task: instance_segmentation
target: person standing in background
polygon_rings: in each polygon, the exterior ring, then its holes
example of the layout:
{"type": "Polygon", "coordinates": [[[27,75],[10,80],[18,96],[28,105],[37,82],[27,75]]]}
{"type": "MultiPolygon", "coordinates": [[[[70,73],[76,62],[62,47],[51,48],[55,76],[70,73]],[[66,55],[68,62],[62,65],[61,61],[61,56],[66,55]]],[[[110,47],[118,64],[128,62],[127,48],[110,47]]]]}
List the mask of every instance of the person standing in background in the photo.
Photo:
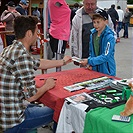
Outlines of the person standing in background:
{"type": "MultiPolygon", "coordinates": [[[[56,59],[60,59],[63,58],[66,48],[66,45],[69,39],[70,31],[70,17],[71,11],[65,0],[49,0],[48,3],[48,7],[50,15],[51,22],[49,31],[50,43],[51,49],[53,53],[53,58],[55,55],[56,53],[56,59]]],[[[56,68],[56,71],[61,71],[61,67],[57,67],[59,68],[56,68]]]]}
{"type": "Polygon", "coordinates": [[[130,18],[132,15],[132,13],[130,12],[128,8],[126,8],[126,11],[124,15],[123,23],[124,29],[123,38],[128,38],[128,28],[129,26],[130,18]]]}
{"type": "Polygon", "coordinates": [[[117,10],[116,10],[118,14],[119,18],[119,19],[117,27],[117,31],[116,29],[117,33],[117,42],[120,42],[119,32],[120,32],[123,26],[123,24],[124,12],[119,5],[118,7],[117,5],[117,10]]]}
{"type": "Polygon", "coordinates": [[[32,13],[33,16],[37,16],[39,21],[40,19],[40,10],[39,12],[38,7],[35,7],[35,8],[32,13]]]}
{"type": "Polygon", "coordinates": [[[26,11],[26,15],[30,14],[29,13],[29,9],[28,11],[29,5],[29,0],[26,0],[26,5],[25,9],[26,11]]]}
{"type": "Polygon", "coordinates": [[[83,7],[81,7],[81,8],[77,10],[76,14],[73,19],[72,21],[72,25],[70,38],[70,42],[71,52],[72,56],[75,56],[81,58],[87,58],[89,55],[89,46],[90,36],[89,38],[91,31],[90,33],[90,29],[94,28],[93,27],[93,25],[91,17],[94,12],[95,12],[97,0],[92,0],[94,1],[88,0],[83,0],[83,7]]]}
{"type": "MultiPolygon", "coordinates": [[[[14,31],[13,26],[13,21],[15,18],[16,17],[20,15],[20,13],[15,10],[15,3],[12,1],[11,1],[6,4],[7,8],[8,9],[4,11],[1,16],[1,21],[6,23],[4,24],[6,25],[5,28],[6,31],[14,31]]],[[[15,39],[15,35],[6,35],[6,38],[7,46],[11,45],[13,40],[15,39]]]]}
{"type": "MultiPolygon", "coordinates": [[[[97,5],[97,0],[83,0],[83,7],[77,10],[76,14],[73,19],[72,22],[72,26],[71,31],[69,44],[70,44],[71,51],[71,55],[74,56],[81,58],[88,58],[89,56],[89,47],[90,37],[91,31],[89,31],[93,28],[92,15],[96,12],[94,11],[98,8],[97,5]]],[[[114,31],[114,30],[114,26],[111,19],[109,15],[108,16],[108,24],[110,28],[114,31]]],[[[75,63],[75,65],[80,65],[76,63],[75,63]]],[[[116,36],[116,33],[114,32],[115,34],[116,36]]]]}
{"type": "Polygon", "coordinates": [[[115,9],[115,5],[113,4],[112,3],[111,8],[109,8],[107,12],[110,16],[114,25],[114,29],[116,32],[116,26],[117,22],[119,19],[119,17],[117,11],[115,9]]]}
{"type": "Polygon", "coordinates": [[[75,3],[73,8],[71,10],[71,22],[72,24],[72,19],[73,19],[76,13],[76,12],[79,8],[80,7],[78,3],[75,3]]]}
{"type": "Polygon", "coordinates": [[[27,15],[27,10],[26,9],[28,5],[27,0],[20,0],[19,5],[16,6],[16,10],[22,15],[27,15]]]}

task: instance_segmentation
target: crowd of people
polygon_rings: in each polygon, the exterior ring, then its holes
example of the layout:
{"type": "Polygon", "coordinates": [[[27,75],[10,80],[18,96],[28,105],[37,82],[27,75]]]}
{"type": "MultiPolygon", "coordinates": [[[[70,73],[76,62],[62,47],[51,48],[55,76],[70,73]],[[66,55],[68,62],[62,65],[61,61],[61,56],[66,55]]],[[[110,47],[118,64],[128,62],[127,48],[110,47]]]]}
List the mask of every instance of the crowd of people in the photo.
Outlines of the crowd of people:
{"type": "MultiPolygon", "coordinates": [[[[97,5],[97,0],[83,0],[83,5],[81,8],[77,3],[71,11],[65,0],[49,0],[48,5],[50,21],[49,33],[50,41],[50,46],[52,50],[52,58],[56,57],[56,60],[40,59],[35,59],[30,53],[30,47],[36,43],[38,35],[38,29],[37,25],[39,21],[40,17],[40,13],[37,7],[33,12],[32,16],[28,15],[27,7],[29,6],[29,2],[26,0],[20,0],[17,7],[13,1],[7,2],[7,10],[4,11],[1,16],[1,22],[5,23],[6,31],[14,31],[14,35],[10,35],[6,36],[8,47],[4,48],[0,55],[0,70],[1,74],[0,87],[0,106],[1,110],[0,115],[0,131],[7,133],[11,133],[15,132],[22,133],[31,131],[34,129],[47,124],[53,121],[53,114],[54,110],[45,106],[46,107],[41,107],[33,103],[47,91],[54,88],[56,81],[52,78],[47,79],[42,87],[36,89],[35,80],[34,82],[35,73],[34,72],[38,69],[46,69],[56,67],[57,71],[61,71],[61,66],[65,65],[73,61],[71,55],[82,59],[81,64],[74,62],[75,65],[79,65],[81,67],[87,67],[88,69],[103,73],[112,76],[116,76],[116,67],[114,55],[116,42],[120,42],[119,32],[124,28],[123,38],[128,38],[128,29],[131,13],[127,8],[125,14],[119,5],[116,11],[114,3],[107,11],[100,9],[97,5]],[[65,55],[66,46],[69,41],[71,56],[69,56],[65,55]],[[26,106],[24,100],[28,101],[26,106]]],[[[55,133],[56,128],[54,128],[55,133]]]]}

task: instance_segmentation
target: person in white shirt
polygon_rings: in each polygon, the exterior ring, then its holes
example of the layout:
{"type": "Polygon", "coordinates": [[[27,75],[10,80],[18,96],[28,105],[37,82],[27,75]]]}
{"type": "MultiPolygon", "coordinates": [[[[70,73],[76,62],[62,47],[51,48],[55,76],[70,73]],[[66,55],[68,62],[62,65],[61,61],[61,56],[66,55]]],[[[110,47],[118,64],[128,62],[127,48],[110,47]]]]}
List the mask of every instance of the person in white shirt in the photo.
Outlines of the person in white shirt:
{"type": "MultiPolygon", "coordinates": [[[[97,0],[83,0],[83,7],[79,8],[76,12],[76,14],[73,19],[72,22],[72,26],[70,36],[69,42],[71,51],[71,55],[80,58],[88,58],[89,56],[89,50],[90,34],[91,33],[90,31],[93,27],[93,23],[91,18],[95,11],[98,7],[97,6],[97,0]]],[[[110,16],[108,14],[108,23],[109,27],[113,30],[115,38],[116,40],[116,34],[114,30],[114,26],[110,16]]],[[[78,64],[74,62],[75,65],[79,65],[79,62],[78,64]]]]}
{"type": "Polygon", "coordinates": [[[118,7],[117,5],[117,10],[116,10],[118,14],[119,18],[117,29],[116,32],[117,30],[117,42],[120,42],[119,33],[121,31],[123,24],[124,12],[119,5],[118,7]]]}

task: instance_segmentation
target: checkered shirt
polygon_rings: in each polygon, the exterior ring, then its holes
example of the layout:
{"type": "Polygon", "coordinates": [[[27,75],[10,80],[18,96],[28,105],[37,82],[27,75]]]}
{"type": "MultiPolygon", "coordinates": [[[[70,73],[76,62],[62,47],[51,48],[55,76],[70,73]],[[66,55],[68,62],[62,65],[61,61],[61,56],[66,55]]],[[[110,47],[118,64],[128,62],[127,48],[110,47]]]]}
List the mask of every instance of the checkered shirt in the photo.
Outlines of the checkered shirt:
{"type": "Polygon", "coordinates": [[[25,97],[26,98],[28,98],[36,94],[36,90],[34,78],[35,77],[34,72],[38,68],[40,64],[40,60],[38,60],[31,56],[21,42],[19,42],[15,40],[13,44],[4,49],[2,53],[0,55],[0,131],[3,131],[14,126],[19,124],[20,123],[24,120],[24,112],[26,107],[24,104],[25,97]],[[28,91],[25,94],[24,89],[26,87],[28,91]]]}

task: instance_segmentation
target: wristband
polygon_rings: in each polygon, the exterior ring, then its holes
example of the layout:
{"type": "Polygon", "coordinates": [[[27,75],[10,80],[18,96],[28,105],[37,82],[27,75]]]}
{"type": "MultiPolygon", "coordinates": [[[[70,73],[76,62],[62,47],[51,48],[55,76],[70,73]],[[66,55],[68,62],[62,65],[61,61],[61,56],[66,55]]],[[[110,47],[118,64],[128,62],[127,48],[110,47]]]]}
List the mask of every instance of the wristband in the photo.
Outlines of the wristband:
{"type": "Polygon", "coordinates": [[[66,65],[66,62],[63,58],[63,65],[66,65]]]}

